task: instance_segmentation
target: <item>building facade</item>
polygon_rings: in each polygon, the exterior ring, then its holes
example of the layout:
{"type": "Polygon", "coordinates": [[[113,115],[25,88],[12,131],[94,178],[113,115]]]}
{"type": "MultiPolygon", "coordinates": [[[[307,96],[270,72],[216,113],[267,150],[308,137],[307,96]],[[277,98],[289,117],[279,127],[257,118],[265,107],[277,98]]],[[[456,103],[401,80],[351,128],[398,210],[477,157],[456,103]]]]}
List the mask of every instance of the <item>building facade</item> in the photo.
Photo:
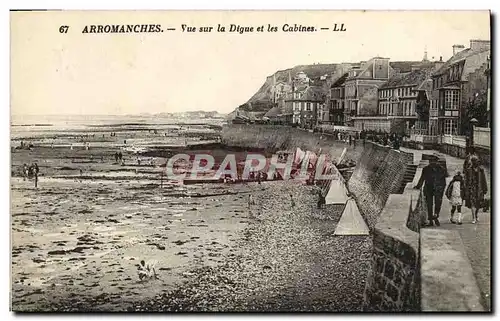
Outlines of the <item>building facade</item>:
{"type": "Polygon", "coordinates": [[[389,58],[376,57],[367,62],[361,62],[360,68],[350,70],[344,84],[345,90],[344,121],[346,125],[353,126],[354,124],[353,117],[360,116],[371,116],[376,115],[377,111],[377,95],[376,97],[377,88],[388,80],[393,71],[389,64],[389,58]]]}
{"type": "Polygon", "coordinates": [[[345,110],[345,82],[348,76],[347,72],[336,81],[336,82],[331,85],[329,96],[329,106],[330,122],[335,125],[341,126],[345,126],[345,118],[344,114],[345,110]]]}
{"type": "Polygon", "coordinates": [[[491,53],[490,46],[490,41],[482,40],[471,40],[469,48],[459,51],[460,47],[456,45],[454,47],[454,55],[437,71],[432,76],[432,88],[433,92],[430,110],[430,118],[429,122],[430,128],[434,128],[431,134],[443,135],[447,136],[456,135],[466,135],[470,124],[470,119],[468,119],[468,109],[471,105],[471,101],[477,92],[469,89],[468,81],[470,75],[483,66],[486,66],[491,53]]]}

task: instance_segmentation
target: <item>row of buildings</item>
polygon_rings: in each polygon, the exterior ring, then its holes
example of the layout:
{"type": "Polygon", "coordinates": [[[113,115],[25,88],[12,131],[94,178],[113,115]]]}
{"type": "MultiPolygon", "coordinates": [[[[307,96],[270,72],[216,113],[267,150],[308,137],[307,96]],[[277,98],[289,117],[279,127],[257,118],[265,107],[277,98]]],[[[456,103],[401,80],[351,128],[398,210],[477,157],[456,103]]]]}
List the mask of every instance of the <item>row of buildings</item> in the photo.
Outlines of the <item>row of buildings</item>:
{"type": "Polygon", "coordinates": [[[333,73],[312,82],[305,73],[300,72],[292,78],[290,74],[287,81],[273,82],[272,88],[273,106],[265,115],[265,119],[283,124],[300,126],[309,129],[325,126],[342,126],[356,130],[370,130],[432,137],[446,135],[454,136],[466,135],[472,118],[476,118],[480,126],[489,127],[489,100],[491,64],[490,57],[491,52],[489,40],[471,40],[468,48],[462,45],[453,45],[453,56],[448,60],[429,61],[426,51],[421,61],[391,62],[389,58],[377,57],[358,63],[341,63],[333,73]]]}

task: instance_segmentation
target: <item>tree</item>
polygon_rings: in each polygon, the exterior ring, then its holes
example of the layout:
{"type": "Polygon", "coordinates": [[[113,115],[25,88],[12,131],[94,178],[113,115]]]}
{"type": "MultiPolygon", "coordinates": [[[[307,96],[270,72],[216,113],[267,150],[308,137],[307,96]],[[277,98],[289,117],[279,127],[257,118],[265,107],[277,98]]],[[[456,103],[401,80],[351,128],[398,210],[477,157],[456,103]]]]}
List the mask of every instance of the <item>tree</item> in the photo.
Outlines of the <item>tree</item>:
{"type": "Polygon", "coordinates": [[[475,95],[473,99],[469,101],[463,114],[466,116],[462,118],[461,127],[462,133],[466,134],[470,134],[472,127],[470,120],[474,118],[478,120],[477,126],[482,127],[486,127],[488,122],[487,98],[487,93],[482,92],[475,95]]]}
{"type": "Polygon", "coordinates": [[[429,119],[429,115],[430,103],[426,96],[425,97],[425,92],[421,91],[420,91],[417,97],[416,102],[416,106],[415,110],[419,121],[428,121],[429,119]]]}

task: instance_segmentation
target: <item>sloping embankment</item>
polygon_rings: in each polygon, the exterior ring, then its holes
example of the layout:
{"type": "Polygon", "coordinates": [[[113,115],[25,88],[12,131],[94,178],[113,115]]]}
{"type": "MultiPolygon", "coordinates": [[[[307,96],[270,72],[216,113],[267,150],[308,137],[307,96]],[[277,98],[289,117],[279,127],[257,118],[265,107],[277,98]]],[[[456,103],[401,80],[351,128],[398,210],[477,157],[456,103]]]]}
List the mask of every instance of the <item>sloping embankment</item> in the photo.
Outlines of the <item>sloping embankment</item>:
{"type": "Polygon", "coordinates": [[[392,149],[388,147],[368,142],[367,142],[359,159],[356,167],[348,183],[348,190],[355,196],[358,206],[370,229],[373,229],[391,193],[397,193],[398,188],[401,186],[407,166],[413,162],[413,155],[392,149]]]}
{"type": "Polygon", "coordinates": [[[229,125],[224,127],[221,134],[223,144],[229,147],[242,147],[252,149],[265,150],[269,152],[275,152],[281,150],[295,151],[296,147],[317,153],[328,153],[334,157],[340,156],[344,147],[348,147],[347,157],[356,160],[359,156],[359,152],[345,144],[335,140],[330,136],[285,126],[251,125],[229,125]]]}

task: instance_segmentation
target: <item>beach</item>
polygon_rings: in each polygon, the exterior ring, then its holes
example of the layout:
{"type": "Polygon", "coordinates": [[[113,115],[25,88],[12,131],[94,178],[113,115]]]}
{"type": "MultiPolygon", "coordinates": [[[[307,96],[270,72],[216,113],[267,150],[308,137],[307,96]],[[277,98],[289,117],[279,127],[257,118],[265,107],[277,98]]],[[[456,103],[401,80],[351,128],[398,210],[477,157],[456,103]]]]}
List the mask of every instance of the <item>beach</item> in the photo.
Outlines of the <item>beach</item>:
{"type": "MultiPolygon", "coordinates": [[[[215,132],[203,125],[190,125],[189,134],[179,133],[179,125],[161,125],[157,123],[76,127],[30,126],[17,131],[12,140],[11,216],[12,270],[12,307],[14,311],[297,311],[307,310],[328,311],[356,311],[361,309],[364,284],[369,267],[371,244],[369,236],[332,236],[343,209],[333,204],[320,211],[315,208],[317,199],[315,188],[300,181],[251,182],[240,184],[201,184],[185,185],[177,181],[163,180],[161,175],[166,157],[139,155],[133,149],[198,143],[215,132]],[[21,174],[22,164],[37,162],[40,172],[37,189],[32,179],[24,179],[21,174]],[[141,259],[155,268],[158,278],[139,280],[138,266],[141,259]],[[21,141],[31,142],[33,149],[15,149],[21,141]],[[115,161],[114,155],[118,150],[123,153],[124,164],[115,161]],[[249,194],[257,201],[249,207],[249,194]]],[[[217,158],[223,157],[224,151],[209,150],[217,158]]]]}

